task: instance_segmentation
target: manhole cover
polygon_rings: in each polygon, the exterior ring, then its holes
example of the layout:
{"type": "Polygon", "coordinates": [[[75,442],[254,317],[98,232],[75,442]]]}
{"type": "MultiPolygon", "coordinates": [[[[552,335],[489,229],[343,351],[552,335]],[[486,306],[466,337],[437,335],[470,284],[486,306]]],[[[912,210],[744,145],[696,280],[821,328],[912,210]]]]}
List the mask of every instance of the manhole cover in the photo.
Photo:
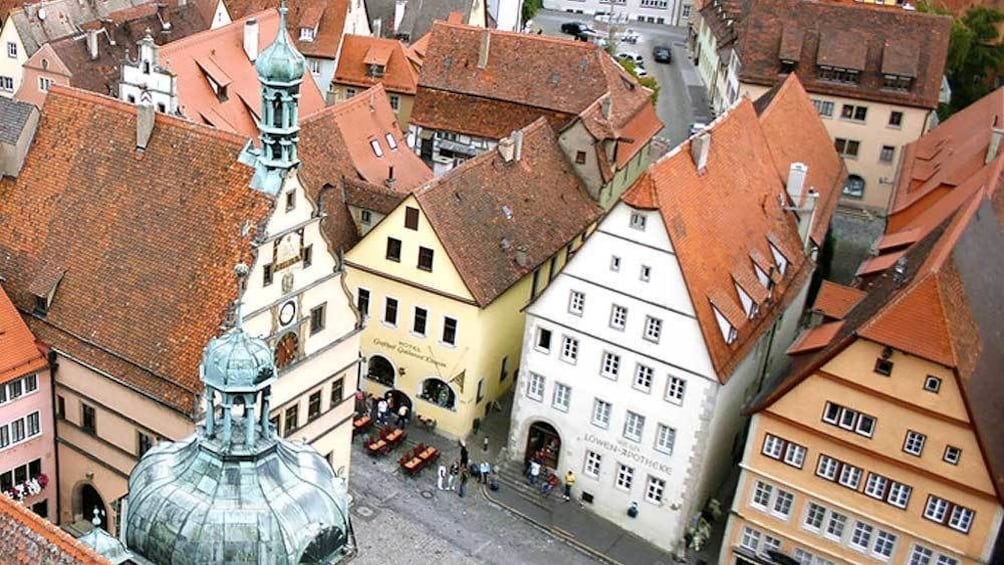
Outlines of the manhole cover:
{"type": "Polygon", "coordinates": [[[428,490],[420,490],[420,495],[424,498],[428,499],[432,499],[434,497],[434,493],[432,491],[428,490]]]}
{"type": "Polygon", "coordinates": [[[374,512],[371,508],[364,506],[357,506],[355,509],[356,513],[365,518],[373,517],[374,512]]]}

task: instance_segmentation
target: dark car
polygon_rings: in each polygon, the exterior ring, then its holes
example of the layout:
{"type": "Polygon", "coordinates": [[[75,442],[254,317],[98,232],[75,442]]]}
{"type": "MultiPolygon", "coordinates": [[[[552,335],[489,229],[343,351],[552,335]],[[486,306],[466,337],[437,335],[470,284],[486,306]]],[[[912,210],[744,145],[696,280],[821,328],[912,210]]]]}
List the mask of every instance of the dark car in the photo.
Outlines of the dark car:
{"type": "Polygon", "coordinates": [[[669,47],[663,46],[657,46],[653,48],[653,58],[656,62],[665,63],[671,63],[672,59],[671,51],[669,47]]]}
{"type": "Polygon", "coordinates": [[[561,25],[561,32],[565,34],[577,36],[582,34],[589,29],[588,25],[582,22],[566,22],[561,25]]]}

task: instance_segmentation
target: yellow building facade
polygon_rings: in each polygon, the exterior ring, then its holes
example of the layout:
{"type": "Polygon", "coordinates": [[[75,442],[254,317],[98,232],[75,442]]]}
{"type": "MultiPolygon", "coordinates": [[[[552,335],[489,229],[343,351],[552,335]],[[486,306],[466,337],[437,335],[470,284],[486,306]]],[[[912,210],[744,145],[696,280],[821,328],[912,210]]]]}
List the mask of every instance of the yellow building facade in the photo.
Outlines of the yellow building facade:
{"type": "Polygon", "coordinates": [[[898,563],[951,565],[989,563],[1004,514],[962,394],[951,368],[859,338],[788,391],[752,417],[741,474],[722,548],[722,564],[770,563],[770,552],[779,552],[802,563],[898,563]]]}

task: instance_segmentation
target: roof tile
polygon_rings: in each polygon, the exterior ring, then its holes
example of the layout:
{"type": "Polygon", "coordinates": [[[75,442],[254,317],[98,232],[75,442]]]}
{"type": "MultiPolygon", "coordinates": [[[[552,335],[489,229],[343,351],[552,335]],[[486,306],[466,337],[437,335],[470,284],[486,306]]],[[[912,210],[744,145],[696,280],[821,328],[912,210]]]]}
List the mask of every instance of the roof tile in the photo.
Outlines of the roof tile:
{"type": "Polygon", "coordinates": [[[5,565],[110,565],[110,562],[87,547],[56,526],[4,495],[0,495],[0,555],[5,565]]]}

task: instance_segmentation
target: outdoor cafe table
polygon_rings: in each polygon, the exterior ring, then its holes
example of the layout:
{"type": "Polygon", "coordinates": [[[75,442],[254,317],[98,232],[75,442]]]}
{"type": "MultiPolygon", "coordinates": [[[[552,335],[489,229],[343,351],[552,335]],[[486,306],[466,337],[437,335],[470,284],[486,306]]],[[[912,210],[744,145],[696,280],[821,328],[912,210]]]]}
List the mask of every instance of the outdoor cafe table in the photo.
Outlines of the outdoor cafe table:
{"type": "Polygon", "coordinates": [[[390,447],[385,440],[381,439],[366,446],[368,450],[371,455],[382,454],[386,452],[390,447]]]}

